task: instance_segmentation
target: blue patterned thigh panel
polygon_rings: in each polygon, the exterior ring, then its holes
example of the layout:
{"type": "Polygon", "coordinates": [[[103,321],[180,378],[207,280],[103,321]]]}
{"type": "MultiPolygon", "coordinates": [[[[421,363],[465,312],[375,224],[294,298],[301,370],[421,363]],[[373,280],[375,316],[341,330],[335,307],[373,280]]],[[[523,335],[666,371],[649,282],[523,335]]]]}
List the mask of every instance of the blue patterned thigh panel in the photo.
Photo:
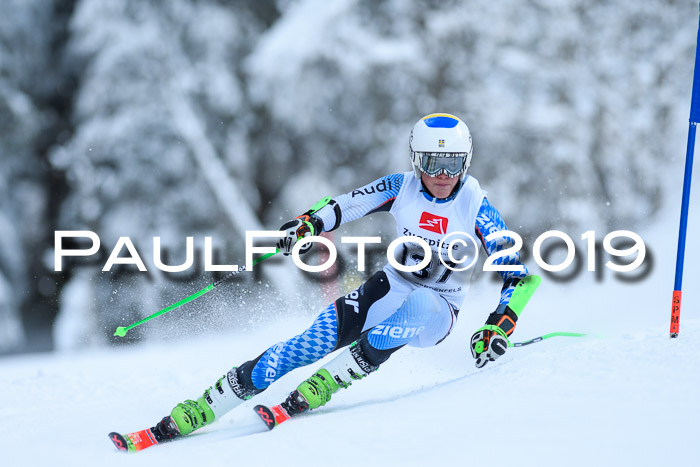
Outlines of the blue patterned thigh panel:
{"type": "Polygon", "coordinates": [[[304,332],[286,341],[281,342],[271,347],[266,351],[252,370],[252,382],[258,389],[263,389],[293,369],[313,363],[321,359],[332,351],[337,341],[337,322],[335,304],[331,304],[319,315],[311,326],[304,332]]]}
{"type": "Polygon", "coordinates": [[[432,325],[438,318],[442,308],[447,307],[446,303],[437,293],[427,289],[418,289],[411,292],[397,311],[381,323],[375,326],[368,334],[368,340],[371,346],[380,350],[395,348],[407,344],[432,325]]]}

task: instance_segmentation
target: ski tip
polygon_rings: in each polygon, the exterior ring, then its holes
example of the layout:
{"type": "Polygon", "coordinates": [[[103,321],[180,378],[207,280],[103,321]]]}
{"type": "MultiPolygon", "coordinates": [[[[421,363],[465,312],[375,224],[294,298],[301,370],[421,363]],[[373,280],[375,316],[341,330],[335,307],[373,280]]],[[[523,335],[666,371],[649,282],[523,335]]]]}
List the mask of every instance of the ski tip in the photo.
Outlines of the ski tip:
{"type": "Polygon", "coordinates": [[[124,452],[128,452],[128,445],[126,440],[123,435],[115,432],[111,432],[108,436],[118,450],[124,452]]]}
{"type": "Polygon", "coordinates": [[[268,430],[272,430],[276,425],[274,414],[271,409],[263,405],[255,405],[254,410],[258,416],[267,426],[268,430]]]}

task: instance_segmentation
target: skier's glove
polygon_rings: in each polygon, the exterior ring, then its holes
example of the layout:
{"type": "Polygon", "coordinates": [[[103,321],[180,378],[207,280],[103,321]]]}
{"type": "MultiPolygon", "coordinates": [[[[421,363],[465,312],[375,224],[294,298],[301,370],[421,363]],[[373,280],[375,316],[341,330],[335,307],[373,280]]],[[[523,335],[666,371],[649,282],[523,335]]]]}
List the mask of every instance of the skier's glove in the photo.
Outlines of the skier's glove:
{"type": "MultiPolygon", "coordinates": [[[[285,232],[285,236],[279,240],[276,246],[279,251],[285,255],[290,255],[294,246],[298,240],[304,237],[316,235],[322,232],[323,228],[323,221],[319,218],[312,215],[304,214],[287,222],[280,227],[279,230],[285,232]]],[[[300,255],[309,251],[314,243],[307,243],[300,250],[300,255]]]]}
{"type": "Polygon", "coordinates": [[[494,361],[505,353],[510,344],[508,338],[514,330],[518,317],[508,306],[502,306],[494,312],[490,314],[485,325],[474,333],[471,339],[470,346],[472,355],[476,360],[475,364],[477,368],[483,367],[490,361],[494,361]]]}

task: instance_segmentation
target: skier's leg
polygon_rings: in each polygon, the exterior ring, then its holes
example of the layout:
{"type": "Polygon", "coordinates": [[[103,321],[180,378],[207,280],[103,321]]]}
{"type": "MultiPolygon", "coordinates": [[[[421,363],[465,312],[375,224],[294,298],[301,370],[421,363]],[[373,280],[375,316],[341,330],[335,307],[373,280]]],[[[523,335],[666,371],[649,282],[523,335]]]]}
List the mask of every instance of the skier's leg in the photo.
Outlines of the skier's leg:
{"type": "Polygon", "coordinates": [[[223,376],[196,401],[188,400],[175,406],[170,417],[164,418],[155,428],[163,432],[165,438],[188,434],[212,422],[242,403],[263,391],[272,383],[293,369],[316,362],[337,348],[348,345],[359,337],[364,325],[369,308],[376,302],[384,298],[389,293],[389,283],[384,272],[379,272],[371,277],[368,281],[356,290],[337,300],[320,313],[311,326],[300,334],[270,347],[256,358],[230,370],[227,374],[223,376]],[[172,426],[171,421],[175,421],[176,429],[172,426]]]}
{"type": "Polygon", "coordinates": [[[333,302],[317,317],[312,326],[300,334],[288,340],[280,342],[272,346],[255,359],[244,363],[237,368],[236,379],[241,391],[241,397],[249,398],[263,391],[272,383],[293,369],[316,362],[338,348],[344,347],[358,339],[366,322],[369,310],[379,302],[385,302],[389,295],[390,289],[389,282],[384,272],[378,272],[358,288],[333,302]]]}
{"type": "Polygon", "coordinates": [[[230,370],[196,400],[188,400],[178,404],[171,412],[170,417],[166,417],[155,427],[166,439],[188,434],[211,423],[245,401],[266,389],[270,384],[294,368],[318,361],[333,350],[337,341],[337,323],[335,302],[322,311],[310,327],[300,334],[272,346],[256,358],[230,370]]]}
{"type": "Polygon", "coordinates": [[[407,344],[412,346],[425,347],[435,345],[442,341],[451,331],[456,315],[456,310],[442,297],[430,289],[418,289],[409,293],[402,305],[384,321],[361,334],[360,338],[298,387],[288,398],[285,407],[291,415],[307,409],[313,409],[326,404],[338,389],[348,387],[352,382],[363,378],[375,370],[397,350],[407,344]]]}
{"type": "Polygon", "coordinates": [[[436,345],[446,338],[450,333],[455,322],[458,310],[448,303],[446,299],[431,289],[416,289],[411,292],[398,310],[371,330],[366,337],[370,347],[382,351],[396,349],[404,345],[419,347],[428,347],[436,345]]]}

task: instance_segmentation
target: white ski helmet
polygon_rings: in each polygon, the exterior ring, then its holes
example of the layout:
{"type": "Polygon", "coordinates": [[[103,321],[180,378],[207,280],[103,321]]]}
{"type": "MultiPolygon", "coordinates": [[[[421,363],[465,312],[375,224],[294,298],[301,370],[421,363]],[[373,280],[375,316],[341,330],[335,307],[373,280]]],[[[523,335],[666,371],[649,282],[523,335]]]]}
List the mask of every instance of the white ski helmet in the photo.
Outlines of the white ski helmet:
{"type": "Polygon", "coordinates": [[[434,113],[421,118],[412,129],[409,141],[409,147],[411,159],[416,177],[420,180],[422,172],[430,176],[435,176],[444,173],[451,177],[459,176],[462,181],[465,177],[471,161],[472,153],[472,137],[466,124],[460,119],[454,115],[442,113],[434,113]]]}

